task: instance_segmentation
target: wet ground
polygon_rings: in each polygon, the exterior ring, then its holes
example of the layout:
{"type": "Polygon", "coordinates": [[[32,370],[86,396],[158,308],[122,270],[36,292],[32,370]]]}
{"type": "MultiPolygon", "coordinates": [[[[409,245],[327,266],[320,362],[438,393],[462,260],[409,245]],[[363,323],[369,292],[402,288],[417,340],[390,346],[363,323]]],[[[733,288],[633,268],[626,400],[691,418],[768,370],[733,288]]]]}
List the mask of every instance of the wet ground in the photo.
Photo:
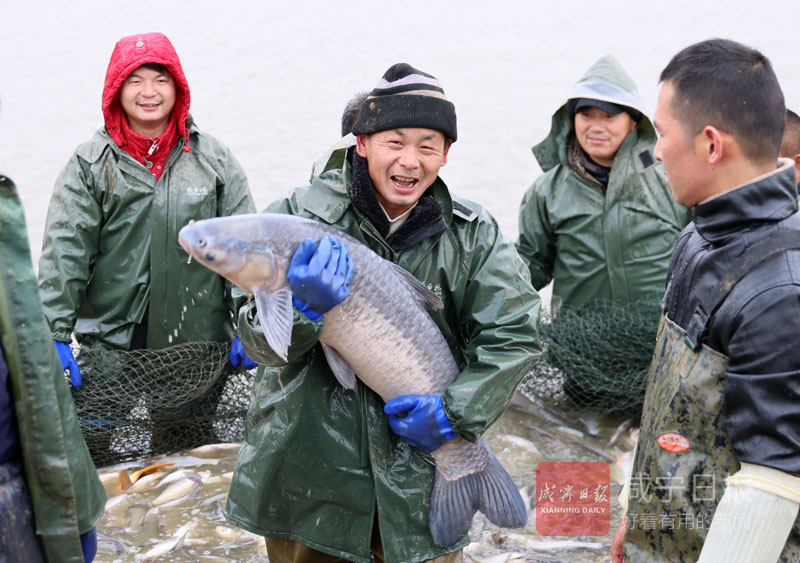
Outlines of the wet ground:
{"type": "MultiPolygon", "coordinates": [[[[629,430],[615,432],[623,420],[614,418],[586,419],[537,404],[517,394],[512,405],[486,435],[490,445],[514,479],[530,509],[527,527],[515,530],[499,529],[477,513],[470,532],[471,544],[465,549],[465,560],[471,562],[608,562],[611,539],[622,515],[616,499],[629,466],[634,437],[629,430]],[[608,535],[592,537],[556,537],[539,535],[536,530],[535,507],[537,499],[536,468],[540,462],[603,462],[609,464],[611,509],[608,535]],[[608,444],[616,432],[614,444],[608,444]]],[[[98,562],[157,561],[194,561],[199,563],[227,561],[267,561],[264,539],[226,523],[223,511],[238,448],[232,444],[206,446],[185,452],[101,469],[100,473],[109,497],[104,514],[98,526],[98,562]],[[143,476],[123,492],[120,486],[120,471],[135,478],[135,472],[148,465],[174,463],[143,476]]]]}

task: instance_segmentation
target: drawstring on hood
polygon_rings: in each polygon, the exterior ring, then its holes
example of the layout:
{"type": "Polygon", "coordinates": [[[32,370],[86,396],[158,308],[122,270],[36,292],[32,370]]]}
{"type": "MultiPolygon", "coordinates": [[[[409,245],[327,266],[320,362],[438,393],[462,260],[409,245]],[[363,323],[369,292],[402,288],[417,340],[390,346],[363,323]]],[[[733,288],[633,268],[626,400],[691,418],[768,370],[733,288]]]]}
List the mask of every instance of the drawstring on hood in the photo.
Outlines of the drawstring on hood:
{"type": "MultiPolygon", "coordinates": [[[[154,159],[143,158],[152,147],[148,139],[138,134],[131,129],[119,99],[119,91],[123,83],[134,70],[147,63],[156,63],[165,66],[174,79],[176,87],[176,99],[167,129],[155,142],[158,146],[156,150],[164,151],[164,161],[174,145],[174,141],[183,136],[184,141],[183,152],[191,152],[187,125],[190,103],[190,90],[178,56],[171,42],[164,34],[156,32],[123,37],[119,40],[113,50],[106,74],[102,99],[102,109],[106,131],[115,143],[143,164],[154,159]]],[[[154,166],[151,170],[159,179],[162,170],[154,166]]]]}

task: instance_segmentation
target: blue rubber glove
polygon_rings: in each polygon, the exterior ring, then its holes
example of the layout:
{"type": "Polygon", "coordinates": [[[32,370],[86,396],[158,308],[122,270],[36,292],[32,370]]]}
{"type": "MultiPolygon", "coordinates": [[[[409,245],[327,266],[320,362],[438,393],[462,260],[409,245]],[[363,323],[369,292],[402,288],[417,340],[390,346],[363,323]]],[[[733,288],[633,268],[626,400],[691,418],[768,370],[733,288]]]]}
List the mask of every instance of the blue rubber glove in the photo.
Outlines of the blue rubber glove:
{"type": "Polygon", "coordinates": [[[386,403],[383,411],[389,415],[389,424],[392,431],[403,438],[411,445],[420,450],[428,452],[438,449],[447,441],[453,439],[456,435],[448,418],[443,408],[441,397],[436,395],[406,395],[392,399],[386,403]]]}
{"type": "Polygon", "coordinates": [[[250,370],[257,367],[259,365],[255,362],[247,355],[245,350],[238,337],[235,337],[232,342],[231,349],[229,353],[229,361],[233,367],[239,367],[239,364],[245,370],[250,370]]]}
{"type": "Polygon", "coordinates": [[[63,370],[68,371],[72,385],[77,388],[81,387],[82,382],[82,378],[79,366],[73,355],[70,344],[58,340],[54,341],[55,347],[61,363],[63,370]]]}
{"type": "Polygon", "coordinates": [[[287,274],[288,281],[293,294],[294,307],[312,321],[322,320],[322,315],[346,299],[349,293],[349,286],[353,276],[353,264],[346,245],[333,236],[325,236],[317,245],[313,239],[307,238],[301,243],[293,254],[287,274]]]}
{"type": "Polygon", "coordinates": [[[80,535],[80,540],[82,548],[84,560],[85,563],[91,563],[96,556],[97,548],[97,533],[95,528],[91,529],[91,530],[80,535]]]}

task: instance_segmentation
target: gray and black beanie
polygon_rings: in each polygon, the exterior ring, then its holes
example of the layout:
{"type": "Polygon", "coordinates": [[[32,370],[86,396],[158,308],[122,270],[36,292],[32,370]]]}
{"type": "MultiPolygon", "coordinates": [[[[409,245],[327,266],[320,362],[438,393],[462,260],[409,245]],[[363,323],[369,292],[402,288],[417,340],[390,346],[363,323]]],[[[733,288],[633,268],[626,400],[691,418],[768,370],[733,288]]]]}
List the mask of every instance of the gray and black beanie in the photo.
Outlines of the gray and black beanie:
{"type": "Polygon", "coordinates": [[[351,130],[356,135],[366,135],[381,131],[399,128],[416,127],[437,130],[453,141],[457,139],[456,117],[454,104],[448,101],[441,86],[435,77],[420,71],[405,63],[398,63],[389,68],[364,102],[358,119],[351,130]]]}

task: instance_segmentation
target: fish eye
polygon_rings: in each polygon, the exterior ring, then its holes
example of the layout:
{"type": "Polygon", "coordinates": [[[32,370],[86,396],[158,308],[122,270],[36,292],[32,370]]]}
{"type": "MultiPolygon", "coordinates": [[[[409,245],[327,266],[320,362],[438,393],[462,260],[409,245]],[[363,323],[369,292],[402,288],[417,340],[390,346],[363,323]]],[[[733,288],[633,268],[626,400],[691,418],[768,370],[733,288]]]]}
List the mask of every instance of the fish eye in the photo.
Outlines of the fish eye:
{"type": "Polygon", "coordinates": [[[213,253],[210,252],[205,255],[205,259],[208,261],[214,261],[215,257],[214,253],[213,253]]]}

